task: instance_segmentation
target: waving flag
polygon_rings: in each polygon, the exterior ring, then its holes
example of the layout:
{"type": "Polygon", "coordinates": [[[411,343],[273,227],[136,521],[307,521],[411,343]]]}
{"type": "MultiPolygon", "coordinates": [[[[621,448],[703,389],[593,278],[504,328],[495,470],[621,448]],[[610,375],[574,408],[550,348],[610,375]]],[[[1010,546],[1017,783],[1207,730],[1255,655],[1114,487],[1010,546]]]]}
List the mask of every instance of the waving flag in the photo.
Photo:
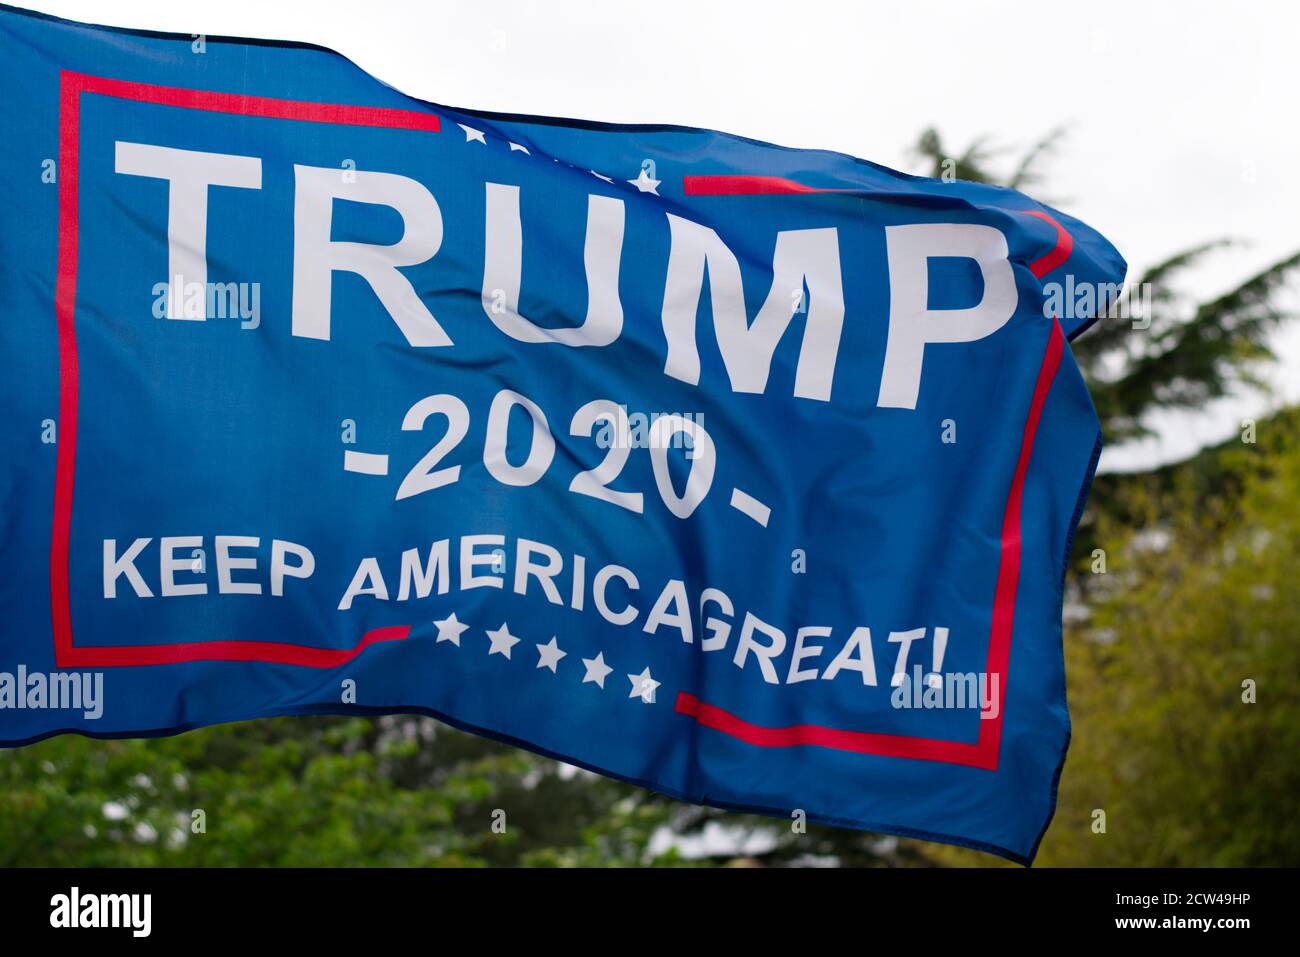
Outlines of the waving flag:
{"type": "Polygon", "coordinates": [[[107,737],[175,732],[217,722],[284,714],[418,712],[690,801],[964,844],[1028,862],[1050,817],[1069,735],[1059,619],[1066,557],[1100,447],[1099,423],[1067,344],[1123,279],[1124,261],[1097,232],[1010,189],[914,177],[838,153],[778,147],[714,131],[492,114],[414,101],[321,47],[94,28],[0,9],[0,355],[0,411],[8,428],[0,453],[0,741],[14,746],[67,730],[107,737]],[[1068,280],[1071,309],[1044,308],[1068,280]]]}

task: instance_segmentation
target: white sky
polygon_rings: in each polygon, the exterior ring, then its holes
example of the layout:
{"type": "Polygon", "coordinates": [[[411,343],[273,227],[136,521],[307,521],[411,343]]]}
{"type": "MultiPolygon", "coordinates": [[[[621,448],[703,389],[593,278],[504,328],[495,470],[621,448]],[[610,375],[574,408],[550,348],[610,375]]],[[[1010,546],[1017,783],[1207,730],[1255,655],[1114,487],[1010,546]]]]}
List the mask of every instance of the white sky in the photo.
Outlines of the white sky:
{"type": "MultiPolygon", "coordinates": [[[[1196,295],[1214,295],[1300,247],[1300,178],[1294,174],[1299,155],[1300,6],[1282,0],[1244,4],[1098,0],[1068,5],[1029,0],[903,3],[838,0],[687,0],[577,2],[573,0],[277,0],[26,0],[25,6],[77,20],[168,31],[305,40],[336,49],[402,92],[448,105],[627,122],[668,122],[724,130],[792,146],[833,148],[902,169],[913,169],[906,150],[925,126],[936,125],[954,151],[981,134],[1023,148],[1057,124],[1070,124],[1070,137],[1050,165],[1042,196],[1106,233],[1131,263],[1131,275],[1182,247],[1226,234],[1251,241],[1247,249],[1217,255],[1187,282],[1196,295]]],[[[1300,399],[1300,322],[1275,342],[1283,358],[1271,372],[1277,395],[1237,397],[1195,414],[1159,417],[1160,439],[1106,451],[1102,468],[1138,468],[1178,458],[1238,431],[1239,420],[1300,399]]]]}

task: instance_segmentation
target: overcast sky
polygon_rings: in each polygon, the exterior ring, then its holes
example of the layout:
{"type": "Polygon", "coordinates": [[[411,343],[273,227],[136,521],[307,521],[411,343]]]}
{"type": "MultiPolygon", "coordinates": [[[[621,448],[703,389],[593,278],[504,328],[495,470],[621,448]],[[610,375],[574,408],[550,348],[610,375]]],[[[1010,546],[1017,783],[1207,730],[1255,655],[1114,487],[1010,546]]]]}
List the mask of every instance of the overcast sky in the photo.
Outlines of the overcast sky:
{"type": "MultiPolygon", "coordinates": [[[[719,129],[792,146],[831,148],[903,169],[915,169],[907,150],[922,129],[934,124],[955,149],[984,134],[1013,147],[1025,147],[1056,125],[1069,124],[1069,138],[1050,166],[1042,197],[1101,229],[1128,258],[1132,274],[1182,247],[1223,235],[1249,240],[1250,247],[1211,259],[1189,282],[1190,290],[1208,297],[1300,247],[1300,121],[1300,6],[1283,0],[1245,4],[1091,0],[1069,5],[1038,2],[868,2],[789,0],[784,2],[449,0],[27,0],[26,7],[84,21],[168,31],[305,40],[337,49],[386,82],[411,95],[455,106],[631,122],[668,122],[719,129]]],[[[1300,399],[1300,322],[1277,337],[1276,396],[1241,396],[1198,413],[1155,419],[1161,439],[1107,451],[1102,467],[1128,469],[1173,460],[1238,431],[1239,420],[1300,399]]]]}

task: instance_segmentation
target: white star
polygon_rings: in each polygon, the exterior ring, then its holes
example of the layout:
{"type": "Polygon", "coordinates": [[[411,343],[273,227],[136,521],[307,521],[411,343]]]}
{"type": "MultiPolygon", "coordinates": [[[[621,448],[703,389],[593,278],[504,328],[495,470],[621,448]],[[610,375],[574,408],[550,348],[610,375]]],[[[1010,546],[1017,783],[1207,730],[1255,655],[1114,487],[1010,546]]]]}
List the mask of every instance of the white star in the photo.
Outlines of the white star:
{"type": "Polygon", "coordinates": [[[449,641],[460,647],[460,635],[470,626],[458,621],[454,612],[448,618],[441,620],[436,620],[432,623],[438,626],[437,642],[449,641]]]}
{"type": "Polygon", "coordinates": [[[465,133],[466,138],[465,142],[476,141],[485,145],[485,137],[483,132],[463,124],[457,124],[465,133]]]}
{"type": "Polygon", "coordinates": [[[520,151],[527,155],[531,155],[529,151],[525,146],[513,142],[509,142],[509,147],[511,151],[520,151]]]}
{"type": "Polygon", "coordinates": [[[554,673],[558,673],[556,667],[560,659],[567,656],[567,652],[558,648],[557,639],[553,636],[548,644],[536,644],[539,655],[538,668],[547,667],[554,673]]]}
{"type": "Polygon", "coordinates": [[[521,640],[509,633],[507,624],[503,623],[496,631],[489,630],[485,632],[492,641],[488,654],[503,654],[507,659],[511,659],[511,648],[521,640]]]}
{"type": "Polygon", "coordinates": [[[603,689],[605,678],[613,669],[605,664],[602,651],[593,659],[582,659],[586,670],[582,683],[593,682],[603,689]]]}
{"type": "Polygon", "coordinates": [[[636,179],[627,180],[628,183],[637,187],[640,192],[645,193],[649,193],[658,196],[657,187],[661,182],[650,177],[644,166],[636,179]]]}
{"type": "Polygon", "coordinates": [[[632,686],[629,698],[641,697],[646,703],[653,703],[655,699],[655,690],[662,684],[652,679],[650,670],[647,666],[640,675],[627,674],[632,686]]]}
{"type": "Polygon", "coordinates": [[[612,177],[608,177],[593,170],[588,170],[592,175],[608,183],[613,183],[612,177]]]}

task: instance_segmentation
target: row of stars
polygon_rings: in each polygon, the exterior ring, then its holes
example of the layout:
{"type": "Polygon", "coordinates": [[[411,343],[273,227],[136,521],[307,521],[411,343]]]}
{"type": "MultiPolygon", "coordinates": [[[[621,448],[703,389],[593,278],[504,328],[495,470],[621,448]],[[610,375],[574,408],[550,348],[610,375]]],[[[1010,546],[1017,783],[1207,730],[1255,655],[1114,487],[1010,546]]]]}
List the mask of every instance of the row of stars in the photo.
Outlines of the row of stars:
{"type": "MultiPolygon", "coordinates": [[[[640,192],[652,194],[658,196],[657,188],[663,181],[653,179],[643,166],[637,178],[625,181],[629,184],[636,187],[640,192]]],[[[465,132],[465,143],[476,142],[486,145],[486,137],[484,132],[466,125],[458,123],[457,125],[465,132]]],[[[520,152],[526,155],[532,155],[527,147],[511,141],[507,141],[511,152],[520,152]]],[[[614,179],[592,170],[586,170],[592,175],[608,183],[614,183],[614,179]]]]}
{"type": "MultiPolygon", "coordinates": [[[[483,629],[490,641],[488,655],[499,654],[511,660],[511,649],[523,639],[509,633],[508,624],[504,622],[495,630],[483,629]]],[[[640,674],[626,674],[631,684],[630,698],[638,697],[647,703],[653,703],[656,691],[661,683],[654,680],[647,665],[640,674]]],[[[461,648],[461,635],[472,626],[458,620],[454,612],[446,618],[432,622],[439,628],[435,643],[448,641],[461,648]]],[[[558,674],[557,667],[560,660],[569,654],[560,648],[556,637],[552,636],[547,644],[535,644],[539,657],[536,668],[547,668],[554,674],[558,674]]],[[[601,651],[593,658],[581,659],[585,668],[583,683],[593,682],[604,690],[606,677],[615,669],[606,664],[601,651]]]]}

